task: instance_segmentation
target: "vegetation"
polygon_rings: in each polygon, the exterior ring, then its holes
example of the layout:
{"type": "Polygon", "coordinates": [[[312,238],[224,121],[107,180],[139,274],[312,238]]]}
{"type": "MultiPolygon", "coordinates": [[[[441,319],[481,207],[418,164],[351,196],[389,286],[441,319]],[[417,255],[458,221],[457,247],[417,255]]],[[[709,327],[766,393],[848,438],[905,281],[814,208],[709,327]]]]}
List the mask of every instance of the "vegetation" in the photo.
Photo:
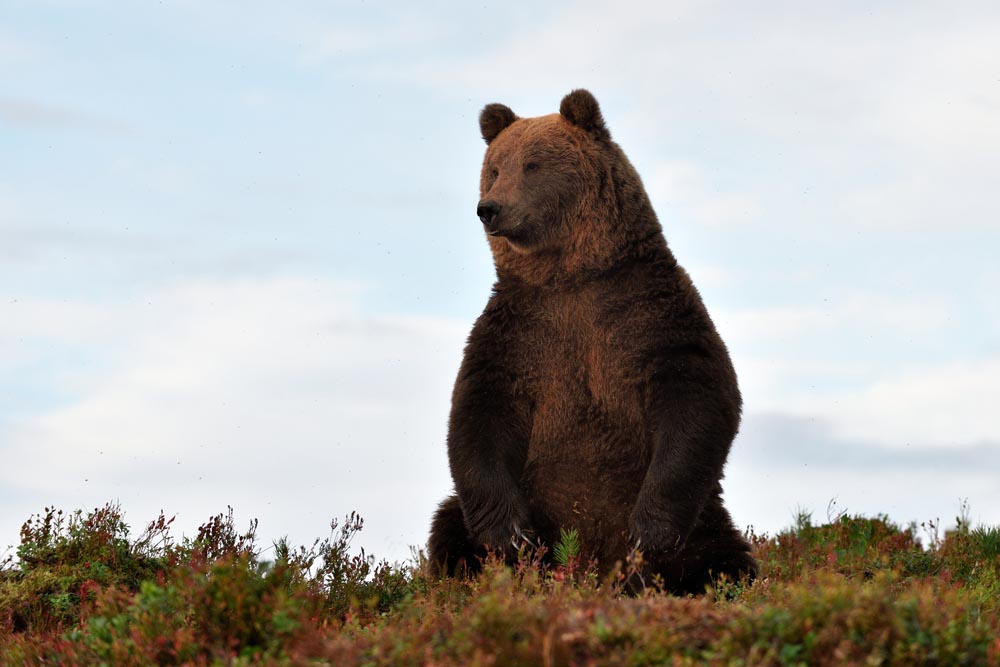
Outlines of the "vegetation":
{"type": "Polygon", "coordinates": [[[350,547],[363,522],[355,514],[331,525],[331,536],[306,548],[279,542],[262,558],[254,523],[243,533],[234,526],[232,511],[211,518],[193,539],[173,540],[170,520],[161,514],[135,538],[116,504],[84,514],[49,509],[25,522],[17,552],[0,565],[0,664],[5,665],[638,665],[1000,665],[1000,528],[971,527],[964,512],[955,529],[942,534],[936,523],[900,527],[887,519],[841,516],[819,526],[803,513],[793,527],[773,537],[750,535],[765,576],[754,583],[724,582],[697,598],[676,598],[658,591],[654,581],[636,595],[634,580],[642,570],[639,553],[611,577],[601,578],[578,557],[585,547],[571,530],[554,547],[554,565],[544,565],[537,551],[525,552],[513,568],[491,561],[477,580],[433,580],[425,574],[424,564],[389,565],[350,547]]]}

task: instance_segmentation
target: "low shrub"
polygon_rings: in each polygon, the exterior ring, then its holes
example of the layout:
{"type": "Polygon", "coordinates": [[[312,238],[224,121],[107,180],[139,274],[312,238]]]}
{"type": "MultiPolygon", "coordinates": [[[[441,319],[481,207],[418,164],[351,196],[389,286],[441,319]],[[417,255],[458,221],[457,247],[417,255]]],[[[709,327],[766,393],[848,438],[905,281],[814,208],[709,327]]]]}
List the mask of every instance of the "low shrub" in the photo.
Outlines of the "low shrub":
{"type": "Polygon", "coordinates": [[[763,570],[757,582],[726,582],[698,597],[671,597],[651,582],[634,586],[643,559],[638,552],[610,577],[599,578],[595,564],[580,562],[585,549],[573,531],[565,531],[550,560],[539,550],[524,549],[513,567],[489,558],[477,579],[433,579],[419,555],[408,565],[392,565],[351,546],[364,523],[356,513],[332,522],[329,536],[303,548],[276,541],[271,561],[262,558],[253,521],[245,531],[235,527],[232,509],[210,518],[193,538],[176,541],[170,534],[172,520],[161,514],[134,538],[116,503],[85,513],[47,509],[25,522],[15,556],[0,564],[0,664],[7,665],[421,665],[844,665],[859,664],[940,665],[1000,665],[1000,529],[972,525],[960,515],[956,528],[941,534],[934,521],[922,526],[930,540],[922,545],[916,524],[901,528],[886,517],[837,516],[817,526],[806,513],[777,536],[749,535],[763,570]]]}

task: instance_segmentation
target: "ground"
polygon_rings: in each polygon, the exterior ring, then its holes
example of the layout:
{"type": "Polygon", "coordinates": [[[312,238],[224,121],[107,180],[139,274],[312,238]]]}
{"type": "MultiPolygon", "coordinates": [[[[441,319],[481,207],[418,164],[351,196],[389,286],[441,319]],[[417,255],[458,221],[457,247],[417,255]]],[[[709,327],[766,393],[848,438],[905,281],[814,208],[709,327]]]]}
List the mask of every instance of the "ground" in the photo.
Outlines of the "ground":
{"type": "Polygon", "coordinates": [[[447,665],[850,665],[855,664],[1000,665],[1000,528],[972,527],[963,518],[943,536],[935,522],[901,528],[885,518],[837,517],[817,526],[807,515],[776,536],[750,536],[763,576],[748,587],[735,582],[690,598],[655,592],[655,585],[635,597],[622,585],[634,563],[617,577],[600,580],[572,555],[580,549],[568,535],[555,556],[560,565],[540,569],[530,553],[513,568],[488,562],[481,577],[470,581],[427,578],[422,562],[394,567],[354,552],[349,543],[363,524],[355,514],[334,525],[331,537],[307,549],[278,544],[264,561],[253,524],[244,532],[233,526],[232,514],[212,516],[194,540],[173,541],[168,518],[160,517],[138,536],[131,535],[118,507],[111,505],[89,514],[46,511],[26,524],[16,558],[7,560],[0,571],[0,664],[7,665],[447,665]]]}

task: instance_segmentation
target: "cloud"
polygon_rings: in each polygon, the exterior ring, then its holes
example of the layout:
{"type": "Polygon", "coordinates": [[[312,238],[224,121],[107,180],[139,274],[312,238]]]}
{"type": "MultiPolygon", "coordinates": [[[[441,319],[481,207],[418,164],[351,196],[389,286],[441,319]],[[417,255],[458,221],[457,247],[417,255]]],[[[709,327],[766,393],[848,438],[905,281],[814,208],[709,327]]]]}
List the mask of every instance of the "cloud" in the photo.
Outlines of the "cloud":
{"type": "Polygon", "coordinates": [[[798,360],[795,355],[745,353],[735,346],[734,356],[747,409],[753,411],[778,411],[801,418],[822,419],[837,437],[874,442],[889,448],[933,447],[945,450],[958,450],[978,443],[1000,441],[1000,430],[996,418],[995,397],[1000,395],[1000,357],[994,355],[957,361],[912,362],[878,365],[859,354],[848,354],[845,361],[838,361],[808,347],[798,360]]]}
{"type": "Polygon", "coordinates": [[[893,375],[886,375],[859,390],[843,391],[820,391],[790,402],[796,413],[823,416],[835,425],[835,431],[840,437],[873,440],[890,446],[931,445],[954,449],[973,443],[1000,440],[1000,429],[996,417],[996,397],[1000,396],[1000,357],[987,357],[973,360],[939,364],[915,365],[893,375]]]}
{"type": "Polygon", "coordinates": [[[85,111],[47,104],[29,100],[0,97],[0,122],[17,128],[32,129],[54,129],[87,130],[118,134],[130,131],[130,127],[122,121],[85,111]]]}
{"type": "Polygon", "coordinates": [[[443,36],[440,25],[429,21],[419,14],[382,17],[383,21],[372,25],[366,25],[358,22],[329,25],[317,25],[301,26],[303,50],[300,61],[308,65],[318,65],[343,57],[371,56],[397,52],[405,52],[432,44],[443,36]]]}
{"type": "Polygon", "coordinates": [[[920,446],[893,447],[858,436],[841,436],[831,422],[818,417],[806,417],[780,413],[755,413],[749,417],[741,433],[739,446],[745,449],[742,456],[754,460],[753,467],[765,467],[777,470],[795,470],[812,465],[827,471],[840,471],[847,474],[869,471],[883,471],[889,469],[896,471],[962,474],[984,470],[1000,469],[1000,437],[978,442],[965,442],[959,447],[942,447],[920,446]]]}
{"type": "MultiPolygon", "coordinates": [[[[232,504],[240,521],[258,516],[265,539],[287,533],[300,543],[324,534],[329,519],[357,509],[368,519],[363,544],[378,553],[401,559],[424,540],[432,508],[450,489],[444,444],[449,395],[468,324],[436,318],[366,314],[361,285],[289,277],[268,278],[185,281],[126,302],[72,304],[30,300],[19,303],[11,338],[46,343],[34,350],[41,361],[61,358],[61,350],[76,345],[92,350],[88,362],[49,371],[49,381],[63,389],[62,401],[0,421],[0,452],[7,463],[0,472],[0,483],[9,497],[0,531],[13,537],[21,520],[47,503],[69,508],[94,506],[118,498],[136,524],[160,512],[179,513],[179,526],[189,533],[210,515],[232,504]]],[[[987,419],[1000,365],[997,361],[981,368],[956,367],[917,377],[902,377],[856,394],[851,412],[840,411],[844,401],[792,400],[780,414],[750,409],[728,467],[726,487],[736,520],[772,532],[787,524],[798,506],[813,510],[819,519],[832,497],[850,512],[890,512],[897,521],[932,518],[957,509],[958,499],[968,497],[977,520],[999,522],[994,470],[1000,465],[1000,440],[987,419]],[[883,440],[899,425],[928,423],[929,442],[883,440]],[[954,403],[934,404],[962,391],[985,398],[965,413],[954,403]],[[935,422],[939,415],[953,415],[953,424],[935,422]]]]}
{"type": "MultiPolygon", "coordinates": [[[[0,100],[0,122],[24,131],[34,171],[0,191],[0,251],[17,297],[0,299],[0,393],[14,398],[0,407],[1,486],[9,522],[48,503],[85,507],[118,496],[137,522],[164,508],[192,526],[227,504],[262,519],[262,532],[290,530],[298,540],[319,534],[329,518],[354,508],[364,512],[375,551],[422,542],[430,510],[449,485],[443,445],[448,396],[468,322],[388,315],[394,308],[476,310],[480,295],[456,305],[455,286],[470,280],[427,263],[429,242],[465,268],[482,241],[457,246],[448,210],[472,210],[405,165],[429,164],[438,177],[465,159],[475,169],[474,113],[484,101],[506,101],[524,115],[551,112],[568,89],[583,84],[597,93],[617,139],[639,166],[680,258],[707,295],[728,299],[710,311],[734,353],[747,403],[747,425],[729,471],[739,520],[769,527],[787,522],[796,504],[811,503],[820,511],[834,494],[871,513],[897,508],[902,519],[940,515],[965,495],[989,498],[996,429],[988,399],[1000,394],[998,274],[986,266],[1000,210],[992,179],[998,152],[996,10],[987,5],[960,13],[927,5],[872,8],[805,4],[773,10],[689,3],[510,7],[501,12],[475,5],[398,10],[384,22],[374,9],[315,4],[277,13],[265,5],[184,3],[153,9],[166,37],[151,71],[160,98],[126,95],[120,101],[164,130],[124,147],[106,141],[107,179],[86,145],[36,151],[43,134],[55,129],[116,131],[117,123],[79,110],[102,106],[45,97],[73,68],[19,69],[21,89],[0,100]],[[437,290],[390,289],[373,296],[356,285],[274,276],[292,265],[301,273],[323,253],[337,255],[323,266],[375,282],[390,278],[433,285],[437,290]],[[197,95],[178,107],[178,91],[208,91],[223,123],[206,120],[197,95]],[[288,150],[247,162],[247,139],[288,150]],[[421,194],[363,194],[390,180],[421,194]],[[167,57],[175,44],[190,45],[190,59],[167,57]],[[411,128],[387,143],[385,127],[411,128]],[[324,157],[309,167],[310,149],[324,157]]],[[[32,45],[0,36],[0,68],[35,55],[32,45]]],[[[79,95],[115,84],[103,79],[77,82],[79,95]]]]}
{"type": "Polygon", "coordinates": [[[872,516],[886,512],[898,523],[944,518],[946,525],[959,511],[962,498],[968,500],[975,523],[1000,524],[1000,488],[996,484],[996,471],[1000,466],[1000,438],[960,447],[891,447],[870,439],[841,436],[828,420],[777,413],[748,414],[734,445],[724,484],[728,501],[737,523],[772,532],[790,524],[798,508],[812,512],[816,520],[826,520],[828,506],[834,501],[834,513],[841,511],[872,516]]]}
{"type": "Polygon", "coordinates": [[[891,447],[920,446],[959,448],[979,442],[1000,440],[994,398],[1000,395],[1000,356],[985,350],[960,350],[946,341],[960,341],[963,334],[956,326],[957,313],[948,301],[927,297],[918,301],[897,300],[882,294],[849,293],[818,306],[769,306],[758,308],[718,308],[712,315],[733,352],[748,408],[754,411],[777,411],[797,416],[823,419],[838,437],[875,442],[891,447]],[[920,361],[912,354],[941,348],[920,361]]]}
{"type": "MultiPolygon", "coordinates": [[[[315,251],[296,243],[278,243],[274,237],[245,238],[221,233],[217,227],[201,226],[192,232],[191,226],[176,224],[164,227],[137,217],[129,212],[116,216],[60,200],[54,209],[41,193],[20,193],[16,197],[0,185],[0,234],[4,241],[0,246],[0,276],[5,270],[12,276],[25,276],[27,272],[37,273],[41,285],[57,285],[56,293],[76,292],[85,284],[93,288],[103,280],[114,283],[114,291],[122,293],[179,276],[206,275],[220,276],[271,274],[279,268],[293,265],[300,267],[315,259],[315,251]],[[58,280],[71,273],[73,282],[69,290],[58,280]]],[[[167,169],[147,168],[130,160],[115,164],[115,173],[124,175],[129,167],[131,178],[148,193],[165,194],[176,200],[188,193],[186,185],[193,182],[190,175],[167,169]]],[[[10,283],[9,293],[14,299],[30,281],[21,279],[10,283]]],[[[23,310],[32,306],[21,300],[23,310]]]]}
{"type": "Polygon", "coordinates": [[[276,536],[282,530],[301,542],[323,534],[328,519],[358,509],[368,521],[363,542],[382,554],[405,558],[409,545],[423,543],[433,506],[450,491],[443,437],[451,386],[467,325],[440,319],[365,315],[357,286],[294,278],[186,282],[154,292],[140,301],[98,306],[83,304],[51,310],[46,303],[25,303],[22,335],[101,348],[101,362],[56,374],[52,381],[69,387],[71,396],[58,406],[13,418],[0,436],[4,464],[0,480],[21,502],[9,505],[1,529],[9,537],[38,501],[68,507],[89,507],[117,497],[136,520],[151,518],[161,509],[180,513],[179,525],[190,531],[212,513],[233,505],[241,514],[260,517],[262,535],[276,536]]]}
{"type": "Polygon", "coordinates": [[[762,204],[754,196],[723,191],[713,184],[700,166],[690,161],[677,161],[658,162],[644,180],[647,191],[654,203],[662,202],[661,215],[668,220],[678,219],[712,227],[720,227],[749,224],[758,220],[763,212],[762,204]]]}
{"type": "Polygon", "coordinates": [[[113,255],[120,261],[125,254],[148,256],[162,251],[165,245],[171,245],[164,239],[156,239],[155,244],[148,234],[136,234],[65,224],[61,226],[45,222],[34,222],[38,219],[33,215],[17,213],[17,222],[9,223],[4,221],[0,226],[5,242],[0,251],[0,257],[11,260],[32,261],[44,256],[70,249],[91,254],[104,254],[113,255]]]}
{"type": "Polygon", "coordinates": [[[427,53],[430,47],[440,46],[449,35],[456,12],[455,7],[420,7],[419,11],[403,3],[383,3],[377,7],[347,6],[341,3],[305,3],[284,7],[278,13],[265,4],[225,1],[208,4],[183,0],[173,4],[173,9],[182,13],[184,29],[192,29],[205,39],[230,41],[238,48],[246,47],[243,38],[249,37],[255,45],[268,44],[271,60],[285,59],[288,63],[309,68],[327,67],[339,75],[354,70],[359,62],[382,67],[397,61],[412,62],[415,53],[427,53]]]}
{"type": "Polygon", "coordinates": [[[0,27],[0,67],[15,65],[20,65],[39,56],[39,50],[38,46],[25,40],[21,37],[7,29],[0,27]]]}
{"type": "Polygon", "coordinates": [[[635,156],[643,145],[672,152],[671,159],[646,174],[652,189],[663,188],[665,203],[682,205],[694,220],[708,224],[754,221],[768,211],[768,222],[799,230],[811,220],[823,220],[843,228],[942,230],[996,228],[1000,207],[990,180],[1000,144],[1000,86],[997,82],[1000,52],[994,47],[1000,12],[985,4],[958,14],[943,6],[886,6],[864,13],[845,6],[806,6],[764,10],[695,3],[607,3],[576,2],[540,16],[514,15],[493,18],[490,33],[467,57],[455,58],[451,52],[412,47],[390,62],[377,57],[337,64],[337,71],[364,80],[419,81],[451,97],[460,94],[484,101],[504,100],[524,116],[554,111],[559,96],[575,86],[589,86],[601,98],[615,134],[635,156]],[[707,163],[739,173],[743,188],[719,191],[703,177],[707,163]],[[696,164],[688,154],[701,153],[696,164]]]}
{"type": "Polygon", "coordinates": [[[943,299],[927,298],[919,300],[904,300],[875,292],[871,293],[848,293],[832,299],[823,298],[821,305],[771,306],[748,308],[719,308],[713,317],[728,337],[741,344],[759,341],[779,342],[798,338],[818,332],[844,331],[933,331],[948,323],[953,314],[951,305],[943,299]]]}
{"type": "Polygon", "coordinates": [[[992,167],[985,164],[978,151],[970,149],[968,154],[926,160],[900,160],[896,175],[868,183],[859,183],[832,206],[837,218],[851,225],[861,224],[891,231],[908,230],[935,230],[946,232],[961,229],[988,231],[1000,231],[1000,206],[992,190],[992,167]]]}

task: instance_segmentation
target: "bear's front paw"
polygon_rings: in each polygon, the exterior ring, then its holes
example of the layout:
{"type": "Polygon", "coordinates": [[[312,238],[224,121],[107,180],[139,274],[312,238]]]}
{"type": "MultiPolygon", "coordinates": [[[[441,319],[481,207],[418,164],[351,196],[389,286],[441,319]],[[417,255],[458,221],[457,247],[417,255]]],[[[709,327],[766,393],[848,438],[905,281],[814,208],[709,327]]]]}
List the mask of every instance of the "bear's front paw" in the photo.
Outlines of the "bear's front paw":
{"type": "Polygon", "coordinates": [[[669,518],[641,507],[637,507],[630,516],[629,525],[629,538],[635,548],[647,553],[656,553],[666,555],[676,554],[684,545],[686,534],[676,528],[669,518]]]}
{"type": "Polygon", "coordinates": [[[523,547],[537,547],[533,531],[516,524],[511,524],[506,526],[496,526],[481,533],[480,543],[486,546],[490,551],[501,551],[508,556],[513,556],[523,547]]]}
{"type": "Polygon", "coordinates": [[[479,545],[484,545],[491,550],[501,550],[508,554],[516,552],[524,545],[535,547],[534,532],[527,527],[526,513],[514,507],[505,511],[496,513],[488,523],[477,531],[479,545]]]}

